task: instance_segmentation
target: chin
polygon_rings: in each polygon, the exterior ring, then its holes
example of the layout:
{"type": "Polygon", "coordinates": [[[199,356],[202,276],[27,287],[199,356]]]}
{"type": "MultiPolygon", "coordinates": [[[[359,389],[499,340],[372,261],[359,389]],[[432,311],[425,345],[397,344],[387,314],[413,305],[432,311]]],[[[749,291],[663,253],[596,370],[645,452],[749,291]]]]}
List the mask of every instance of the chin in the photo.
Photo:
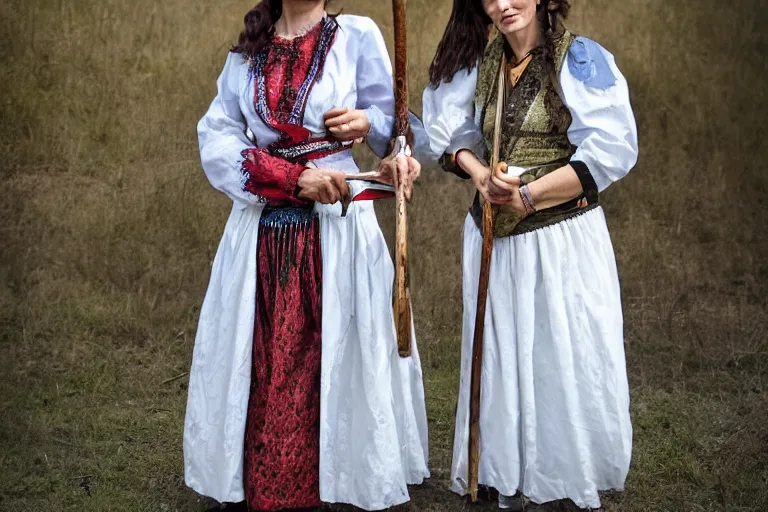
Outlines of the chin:
{"type": "Polygon", "coordinates": [[[526,28],[531,21],[526,22],[526,20],[516,20],[511,23],[507,24],[502,24],[498,27],[500,32],[505,35],[510,35],[526,28]]]}
{"type": "Polygon", "coordinates": [[[524,26],[518,26],[518,24],[514,24],[510,26],[504,26],[499,29],[499,33],[500,32],[504,35],[510,35],[516,33],[526,27],[524,26]]]}

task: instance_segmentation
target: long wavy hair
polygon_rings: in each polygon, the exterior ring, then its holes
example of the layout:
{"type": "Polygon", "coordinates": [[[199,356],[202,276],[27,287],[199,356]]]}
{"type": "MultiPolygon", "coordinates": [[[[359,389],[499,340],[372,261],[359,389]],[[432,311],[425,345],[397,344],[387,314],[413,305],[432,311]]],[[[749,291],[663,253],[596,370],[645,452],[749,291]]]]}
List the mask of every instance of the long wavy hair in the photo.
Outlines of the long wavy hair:
{"type": "MultiPolygon", "coordinates": [[[[472,69],[482,57],[491,34],[492,22],[484,9],[482,0],[454,0],[453,9],[444,33],[429,69],[430,86],[437,87],[441,81],[450,82],[458,71],[472,69]]],[[[559,26],[559,20],[567,17],[571,5],[571,0],[542,0],[537,7],[538,16],[542,23],[544,32],[549,33],[551,28],[559,26]]]]}
{"type": "MultiPolygon", "coordinates": [[[[257,56],[268,44],[274,35],[275,29],[275,24],[282,14],[283,8],[283,4],[282,0],[262,0],[244,16],[244,30],[240,33],[237,45],[233,45],[230,51],[237,53],[241,53],[249,57],[257,56]]],[[[328,0],[324,0],[327,6],[328,0]]]]}

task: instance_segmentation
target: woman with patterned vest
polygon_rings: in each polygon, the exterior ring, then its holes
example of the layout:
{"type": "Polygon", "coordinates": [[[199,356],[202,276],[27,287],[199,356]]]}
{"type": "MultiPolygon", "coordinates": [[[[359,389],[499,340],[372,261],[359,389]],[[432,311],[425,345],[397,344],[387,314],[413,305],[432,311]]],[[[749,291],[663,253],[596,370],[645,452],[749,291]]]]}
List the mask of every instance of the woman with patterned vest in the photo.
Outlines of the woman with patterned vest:
{"type": "MultiPolygon", "coordinates": [[[[240,503],[237,508],[258,511],[310,508],[325,502],[349,503],[368,510],[382,509],[409,501],[407,485],[421,483],[427,475],[427,427],[421,369],[416,344],[409,358],[399,358],[392,307],[393,265],[371,201],[355,201],[343,212],[340,199],[347,194],[345,174],[359,172],[350,150],[355,139],[363,138],[383,158],[394,128],[394,96],[391,64],[381,32],[370,18],[348,15],[328,16],[322,0],[264,0],[247,14],[239,43],[229,52],[218,82],[218,94],[197,126],[202,166],[211,184],[234,203],[212,267],[209,287],[201,310],[192,363],[184,436],[185,482],[196,491],[226,503],[240,503]]],[[[396,166],[406,180],[406,197],[420,166],[413,158],[384,158],[378,168],[390,178],[396,166]]]]}
{"type": "Polygon", "coordinates": [[[439,158],[444,168],[472,181],[478,191],[464,226],[463,269],[464,316],[460,390],[456,417],[451,489],[460,494],[467,492],[471,356],[482,243],[481,222],[483,202],[498,204],[485,321],[481,380],[479,484],[498,490],[500,507],[520,506],[514,495],[522,493],[536,503],[568,499],[585,508],[600,508],[599,490],[622,488],[630,465],[632,436],[619,285],[614,254],[598,194],[630,171],[637,159],[636,128],[626,82],[609,52],[590,39],[573,35],[559,23],[567,14],[570,2],[553,0],[455,0],[452,15],[429,72],[431,83],[423,97],[424,122],[432,158],[439,158]],[[486,162],[493,143],[497,102],[501,111],[499,168],[491,170],[486,162]]]}

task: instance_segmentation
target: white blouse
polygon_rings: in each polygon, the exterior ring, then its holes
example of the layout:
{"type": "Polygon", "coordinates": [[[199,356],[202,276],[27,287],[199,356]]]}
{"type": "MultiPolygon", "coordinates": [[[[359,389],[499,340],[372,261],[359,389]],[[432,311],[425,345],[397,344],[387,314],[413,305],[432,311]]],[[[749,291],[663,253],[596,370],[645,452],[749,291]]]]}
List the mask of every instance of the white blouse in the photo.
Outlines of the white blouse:
{"type": "MultiPolygon", "coordinates": [[[[636,163],[638,150],[636,125],[630,102],[627,82],[617,67],[613,56],[596,42],[578,36],[571,47],[560,74],[559,92],[572,117],[572,122],[567,133],[570,142],[578,148],[570,160],[585,162],[600,191],[625,176],[636,163]]],[[[428,87],[423,94],[423,124],[429,139],[428,146],[420,148],[426,158],[435,159],[446,153],[453,153],[464,147],[482,155],[483,136],[479,127],[480,109],[473,103],[479,66],[458,72],[450,82],[441,82],[437,88],[428,87]]],[[[515,162],[507,162],[511,167],[515,162]]]]}

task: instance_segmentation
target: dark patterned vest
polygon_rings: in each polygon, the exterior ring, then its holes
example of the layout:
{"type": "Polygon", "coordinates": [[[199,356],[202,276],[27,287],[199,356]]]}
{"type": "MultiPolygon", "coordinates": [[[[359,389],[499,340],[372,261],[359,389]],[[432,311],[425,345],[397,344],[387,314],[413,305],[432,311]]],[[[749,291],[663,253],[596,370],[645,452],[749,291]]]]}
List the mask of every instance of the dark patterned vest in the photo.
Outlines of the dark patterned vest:
{"type": "MultiPolygon", "coordinates": [[[[520,176],[523,183],[529,183],[569,163],[576,149],[569,141],[567,134],[572,118],[559,93],[559,74],[575,36],[564,28],[550,37],[550,43],[532,50],[532,58],[514,87],[507,87],[501,125],[502,132],[499,161],[528,170],[520,176]]],[[[557,206],[539,211],[520,220],[519,214],[506,207],[499,207],[493,235],[500,237],[520,234],[559,222],[597,206],[597,190],[557,206]]],[[[504,38],[500,36],[490,42],[479,70],[475,98],[475,103],[488,154],[492,146],[500,60],[504,57],[504,38]]],[[[479,228],[482,224],[482,197],[478,192],[470,211],[479,228]]]]}

